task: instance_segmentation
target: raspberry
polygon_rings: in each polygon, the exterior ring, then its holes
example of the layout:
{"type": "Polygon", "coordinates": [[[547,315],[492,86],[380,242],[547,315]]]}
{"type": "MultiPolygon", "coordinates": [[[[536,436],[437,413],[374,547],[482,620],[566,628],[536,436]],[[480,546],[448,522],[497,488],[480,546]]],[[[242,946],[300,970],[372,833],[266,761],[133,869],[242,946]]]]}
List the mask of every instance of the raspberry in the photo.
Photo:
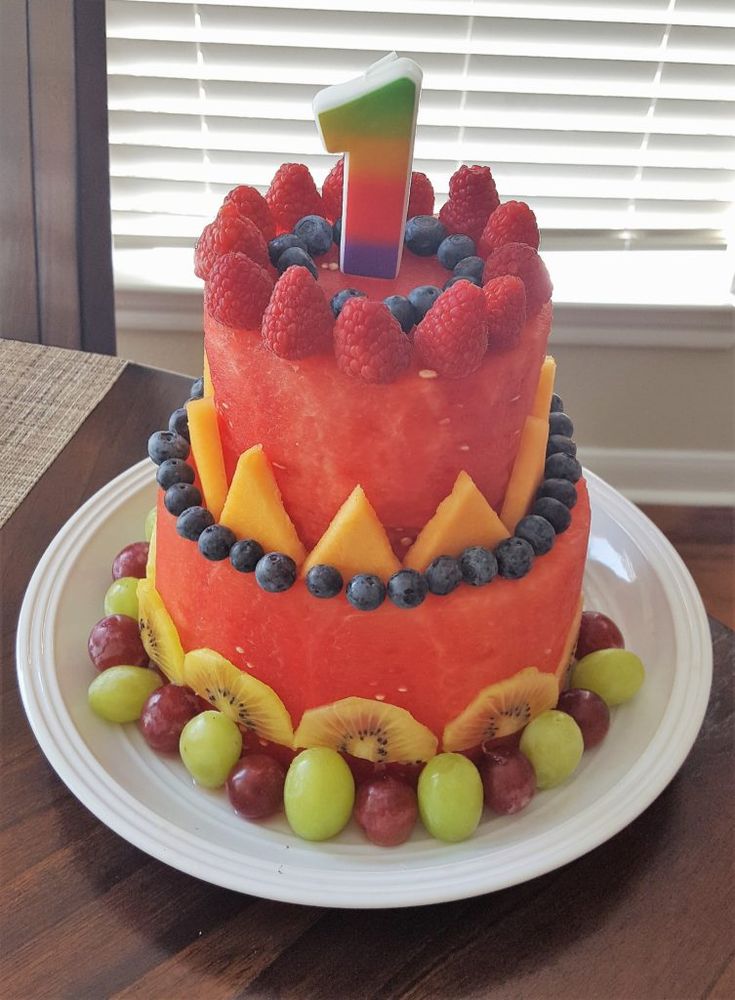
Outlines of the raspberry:
{"type": "Polygon", "coordinates": [[[258,329],[264,312],[273,290],[273,281],[263,268],[259,266],[243,253],[233,252],[218,258],[212,266],[205,288],[205,309],[215,320],[227,326],[248,329],[258,329]]]}
{"type": "Polygon", "coordinates": [[[334,347],[338,368],[344,373],[371,383],[385,383],[393,381],[407,368],[411,360],[412,346],[398,322],[382,302],[362,297],[352,297],[344,305],[334,327],[334,347]]]}
{"type": "Polygon", "coordinates": [[[434,215],[434,188],[428,177],[423,173],[413,171],[411,177],[410,190],[407,211],[407,219],[420,215],[434,215]]]}
{"type": "Polygon", "coordinates": [[[500,204],[493,178],[489,167],[476,165],[470,166],[462,165],[452,176],[449,183],[449,200],[441,209],[439,217],[449,233],[461,233],[478,241],[489,216],[500,204]]]}
{"type": "Polygon", "coordinates": [[[334,318],[330,307],[321,289],[308,270],[302,267],[292,267],[287,269],[277,283],[263,317],[262,334],[265,345],[279,357],[295,360],[330,348],[334,318]]]}
{"type": "Polygon", "coordinates": [[[553,288],[547,269],[536,251],[528,245],[519,243],[511,243],[503,246],[493,252],[487,259],[483,274],[483,286],[492,278],[504,275],[515,275],[521,278],[525,286],[527,315],[532,317],[551,296],[553,288]]]}
{"type": "Polygon", "coordinates": [[[440,296],[417,327],[414,336],[414,345],[423,364],[448,378],[459,378],[469,375],[479,367],[487,349],[486,303],[482,289],[468,281],[458,281],[440,296]]]}
{"type": "Polygon", "coordinates": [[[324,215],[323,203],[309,170],[305,165],[296,163],[285,163],[278,168],[265,197],[278,230],[282,232],[290,232],[297,221],[307,215],[324,215]]]}
{"type": "Polygon", "coordinates": [[[482,288],[486,301],[486,313],[488,328],[488,350],[502,349],[517,345],[526,317],[526,294],[523,282],[519,277],[512,275],[504,275],[492,279],[482,288]]]}
{"type": "Polygon", "coordinates": [[[268,205],[264,197],[253,186],[241,185],[234,188],[226,195],[223,206],[234,206],[240,216],[251,219],[259,229],[266,243],[275,236],[275,225],[268,205]]]}
{"type": "Polygon", "coordinates": [[[478,253],[485,258],[492,252],[502,246],[511,243],[523,243],[537,250],[540,237],[535,215],[525,202],[509,201],[499,206],[489,218],[479,242],[478,253]]]}
{"type": "Polygon", "coordinates": [[[333,222],[342,216],[344,157],[341,157],[327,176],[322,186],[322,194],[323,210],[326,218],[333,222]]]}
{"type": "Polygon", "coordinates": [[[227,253],[234,252],[243,253],[260,266],[265,268],[269,267],[269,260],[267,246],[261,233],[253,221],[227,212],[223,215],[218,215],[214,221],[205,227],[195,249],[195,275],[207,280],[215,260],[227,253]]]}

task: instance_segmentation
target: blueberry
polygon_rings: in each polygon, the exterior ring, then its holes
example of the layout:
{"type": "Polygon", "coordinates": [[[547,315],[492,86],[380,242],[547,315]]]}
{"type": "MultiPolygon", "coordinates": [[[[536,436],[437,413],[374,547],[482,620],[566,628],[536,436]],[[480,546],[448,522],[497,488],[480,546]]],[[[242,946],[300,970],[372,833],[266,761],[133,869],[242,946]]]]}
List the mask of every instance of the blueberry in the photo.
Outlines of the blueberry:
{"type": "Polygon", "coordinates": [[[192,382],[189,395],[193,399],[198,399],[203,397],[204,391],[204,381],[202,376],[192,382]]]}
{"type": "Polygon", "coordinates": [[[574,427],[572,422],[568,415],[562,411],[551,411],[549,417],[549,431],[551,435],[562,435],[571,438],[574,433],[574,427]]]}
{"type": "Polygon", "coordinates": [[[392,575],[387,584],[387,595],[397,607],[409,609],[419,606],[426,598],[428,591],[428,585],[424,575],[413,569],[403,569],[392,575]]]}
{"type": "Polygon", "coordinates": [[[347,587],[346,594],[347,599],[352,606],[358,610],[365,611],[372,611],[381,605],[385,599],[386,593],[385,586],[380,578],[372,574],[363,573],[355,576],[351,579],[347,587]]]}
{"type": "Polygon", "coordinates": [[[320,564],[311,567],[306,576],[305,580],[308,591],[315,597],[324,599],[331,598],[340,593],[344,585],[342,576],[338,569],[330,565],[320,564]]]}
{"type": "Polygon", "coordinates": [[[299,220],[294,227],[294,233],[306,246],[307,252],[313,257],[323,255],[331,248],[333,239],[332,225],[323,217],[316,215],[307,215],[299,220]]]}
{"type": "Polygon", "coordinates": [[[453,270],[459,262],[475,254],[475,242],[468,236],[460,234],[452,234],[444,239],[439,246],[437,252],[437,256],[440,263],[449,270],[453,270]]]}
{"type": "Polygon", "coordinates": [[[519,521],[515,529],[515,535],[527,541],[533,549],[535,555],[542,555],[551,550],[555,539],[555,531],[549,521],[537,514],[530,514],[519,521]]]}
{"type": "Polygon", "coordinates": [[[424,317],[441,293],[441,289],[435,286],[429,285],[415,287],[409,292],[408,298],[414,309],[417,323],[424,317]]]}
{"type": "Polygon", "coordinates": [[[335,245],[339,246],[341,241],[342,222],[341,218],[336,219],[332,227],[332,238],[335,245]]]}
{"type": "Polygon", "coordinates": [[[168,487],[164,495],[164,504],[167,510],[174,516],[178,516],[184,512],[187,508],[201,505],[202,497],[198,488],[190,483],[178,482],[168,487]]]}
{"type": "Polygon", "coordinates": [[[160,465],[164,461],[171,458],[187,459],[190,449],[188,441],[178,434],[170,431],[156,431],[149,437],[147,447],[149,456],[156,465],[160,465]]]}
{"type": "Polygon", "coordinates": [[[458,262],[454,268],[453,272],[454,276],[467,276],[475,278],[477,282],[481,284],[483,275],[485,262],[480,256],[468,256],[458,262]]]}
{"type": "Polygon", "coordinates": [[[244,539],[246,540],[237,541],[232,547],[229,554],[231,563],[235,570],[247,573],[255,571],[256,566],[259,561],[265,554],[262,545],[253,539],[244,539]]]}
{"type": "Polygon", "coordinates": [[[445,283],[442,290],[446,290],[455,284],[461,281],[469,282],[477,286],[481,286],[481,282],[472,276],[470,275],[452,275],[445,283]]]}
{"type": "Polygon", "coordinates": [[[286,250],[296,248],[308,252],[305,242],[293,233],[283,233],[268,242],[268,252],[271,263],[275,266],[281,256],[286,250]]]}
{"type": "Polygon", "coordinates": [[[188,426],[188,416],[185,408],[181,407],[173,411],[169,418],[168,429],[182,437],[188,442],[190,441],[188,426]]]}
{"type": "Polygon", "coordinates": [[[182,537],[192,541],[197,541],[202,531],[207,527],[214,523],[213,515],[205,508],[201,506],[191,506],[178,516],[176,524],[176,531],[182,537]]]}
{"type": "Polygon", "coordinates": [[[544,478],[559,478],[566,479],[574,483],[578,481],[582,475],[582,469],[580,464],[577,459],[564,453],[560,452],[549,456],[546,461],[544,471],[544,478]]]}
{"type": "Polygon", "coordinates": [[[431,256],[435,254],[439,246],[447,235],[446,229],[440,221],[433,216],[421,215],[409,219],[406,225],[404,239],[405,245],[415,254],[421,256],[431,256]]]}
{"type": "Polygon", "coordinates": [[[565,479],[547,479],[542,484],[537,493],[537,498],[545,497],[549,497],[559,501],[569,509],[573,508],[577,501],[577,494],[574,484],[565,479]]]}
{"type": "Polygon", "coordinates": [[[551,434],[548,440],[546,454],[547,458],[552,455],[559,454],[564,454],[574,458],[576,457],[577,449],[576,443],[568,437],[557,434],[551,434]]]}
{"type": "Polygon", "coordinates": [[[464,550],[459,557],[459,565],[463,580],[473,586],[481,586],[487,584],[497,575],[498,569],[497,560],[493,552],[486,548],[479,546],[473,546],[464,550]]]}
{"type": "Polygon", "coordinates": [[[425,575],[430,593],[438,595],[445,595],[451,593],[462,581],[462,573],[458,560],[449,556],[439,556],[432,561],[425,571],[425,575]]]}
{"type": "Polygon", "coordinates": [[[521,537],[512,537],[504,540],[494,550],[498,565],[498,571],[501,576],[508,579],[518,579],[526,575],[531,568],[534,557],[534,551],[530,543],[521,537]]]}
{"type": "Polygon", "coordinates": [[[279,257],[277,261],[276,266],[281,275],[291,266],[299,266],[306,267],[312,274],[316,281],[318,278],[318,272],[313,260],[305,250],[299,247],[294,247],[284,251],[279,257]]]}
{"type": "Polygon", "coordinates": [[[394,317],[399,323],[404,333],[409,333],[416,322],[416,313],[414,308],[409,299],[401,295],[392,295],[382,300],[394,317]]]}
{"type": "Polygon", "coordinates": [[[553,392],[551,400],[550,409],[550,413],[560,412],[564,412],[564,406],[563,401],[559,395],[553,392]]]}
{"type": "Polygon", "coordinates": [[[255,579],[261,588],[270,593],[278,593],[288,590],[296,580],[297,571],[295,561],[288,556],[279,552],[269,552],[258,561],[255,570],[255,579]]]}
{"type": "Polygon", "coordinates": [[[346,288],[335,294],[330,301],[331,308],[335,318],[338,317],[345,304],[350,298],[359,297],[365,297],[366,293],[357,289],[351,288],[346,288]]]}
{"type": "Polygon", "coordinates": [[[552,526],[557,534],[563,533],[569,526],[571,522],[571,515],[568,507],[563,503],[555,498],[546,496],[536,500],[532,508],[532,513],[546,519],[552,526]]]}
{"type": "Polygon", "coordinates": [[[174,458],[165,460],[158,468],[156,474],[156,479],[160,487],[165,490],[177,483],[193,483],[195,476],[193,468],[183,459],[174,458]]]}
{"type": "Polygon", "coordinates": [[[204,557],[212,561],[220,561],[226,559],[236,541],[236,537],[232,531],[224,525],[218,524],[213,524],[206,527],[199,536],[198,541],[199,550],[204,557]]]}

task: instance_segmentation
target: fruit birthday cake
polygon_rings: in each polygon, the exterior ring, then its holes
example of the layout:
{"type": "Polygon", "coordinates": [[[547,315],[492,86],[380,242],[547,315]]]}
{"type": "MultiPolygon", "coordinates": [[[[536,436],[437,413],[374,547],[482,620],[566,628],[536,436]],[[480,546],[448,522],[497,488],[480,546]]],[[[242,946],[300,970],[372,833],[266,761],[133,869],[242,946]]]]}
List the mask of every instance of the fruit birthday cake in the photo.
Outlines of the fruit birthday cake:
{"type": "MultiPolygon", "coordinates": [[[[413,171],[402,205],[403,254],[395,277],[344,272],[346,161],[338,159],[319,191],[306,166],[289,162],[279,168],[265,196],[246,184],[232,190],[196,245],[195,269],[204,287],[204,369],[185,403],[147,443],[159,487],[152,539],[114,574],[119,595],[131,580],[142,645],[137,670],[150,658],[168,683],[150,694],[140,725],[155,749],[178,749],[196,779],[206,785],[228,784],[235,806],[248,817],[267,815],[268,788],[279,803],[286,764],[286,810],[293,829],[308,839],[322,839],[340,829],[328,819],[341,787],[358,777],[358,817],[375,843],[397,843],[396,816],[415,816],[415,778],[425,826],[444,839],[461,839],[446,812],[473,816],[488,796],[512,812],[529,799],[528,786],[548,787],[565,777],[565,752],[574,763],[607,727],[607,706],[595,691],[600,650],[626,656],[619,631],[607,620],[587,616],[585,691],[565,692],[582,624],[582,584],[590,521],[589,499],[573,439],[573,425],[554,389],[555,363],[546,353],[552,322],[552,284],[540,254],[537,220],[526,203],[500,200],[488,166],[463,165],[451,176],[448,200],[437,213],[430,178],[413,171]],[[297,803],[321,767],[334,774],[329,800],[301,820],[297,803]],[[555,769],[545,769],[544,746],[561,738],[555,769]],[[460,811],[452,806],[453,774],[466,790],[460,811]],[[387,799],[394,826],[381,827],[381,796],[387,799]],[[209,771],[207,739],[220,748],[209,771]],[[510,793],[501,786],[510,766],[510,793]]],[[[111,628],[101,624],[92,656],[100,657],[111,628]]]]}

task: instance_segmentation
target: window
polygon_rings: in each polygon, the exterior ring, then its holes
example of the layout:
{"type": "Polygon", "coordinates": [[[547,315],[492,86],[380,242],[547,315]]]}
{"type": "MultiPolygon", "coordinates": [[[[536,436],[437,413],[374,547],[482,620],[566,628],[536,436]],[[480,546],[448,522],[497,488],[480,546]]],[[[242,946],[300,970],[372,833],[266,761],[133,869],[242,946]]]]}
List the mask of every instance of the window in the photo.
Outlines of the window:
{"type": "Polygon", "coordinates": [[[322,150],[310,106],[317,90],[356,75],[392,48],[417,60],[425,72],[415,151],[415,167],[431,176],[439,205],[446,197],[449,178],[461,161],[490,164],[502,199],[522,198],[536,211],[543,234],[542,249],[555,283],[555,302],[569,338],[587,337],[589,309],[638,309],[644,332],[629,324],[622,336],[658,342],[686,335],[676,325],[697,326],[700,346],[733,343],[727,314],[733,263],[727,251],[735,174],[735,11],[730,0],[551,0],[503,2],[492,0],[243,0],[227,2],[168,0],[107,0],[112,209],[116,280],[124,310],[144,287],[162,297],[173,322],[199,325],[199,288],[191,267],[191,245],[232,186],[247,182],[265,190],[278,164],[291,158],[307,163],[319,185],[336,158],[322,150]],[[651,323],[651,307],[666,311],[666,319],[651,323]]]}

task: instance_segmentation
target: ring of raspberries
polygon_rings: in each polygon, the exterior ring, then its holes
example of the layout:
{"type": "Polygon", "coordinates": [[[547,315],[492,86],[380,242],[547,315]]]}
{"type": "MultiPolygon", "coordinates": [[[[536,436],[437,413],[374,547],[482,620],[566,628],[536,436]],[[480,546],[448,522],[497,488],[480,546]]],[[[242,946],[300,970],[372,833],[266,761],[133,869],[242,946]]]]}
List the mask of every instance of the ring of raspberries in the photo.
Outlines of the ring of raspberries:
{"type": "Polygon", "coordinates": [[[368,298],[356,288],[345,288],[328,301],[318,282],[317,259],[340,242],[344,161],[340,159],[326,178],[320,194],[306,165],[286,162],[278,170],[264,198],[254,187],[238,186],[228,194],[214,221],[204,228],[195,250],[195,274],[205,280],[205,309],[216,321],[233,328],[260,331],[265,346],[283,359],[296,359],[333,352],[338,369],[350,377],[373,383],[393,382],[415,362],[445,378],[466,378],[480,367],[486,354],[507,350],[518,343],[524,324],[551,298],[552,283],[538,251],[539,231],[533,211],[523,201],[500,202],[490,169],[485,166],[461,166],[450,179],[449,199],[434,217],[434,189],[424,173],[412,173],[404,241],[407,251],[426,257],[435,255],[449,273],[444,288],[420,286],[405,296],[391,295],[382,302],[368,298]]]}

